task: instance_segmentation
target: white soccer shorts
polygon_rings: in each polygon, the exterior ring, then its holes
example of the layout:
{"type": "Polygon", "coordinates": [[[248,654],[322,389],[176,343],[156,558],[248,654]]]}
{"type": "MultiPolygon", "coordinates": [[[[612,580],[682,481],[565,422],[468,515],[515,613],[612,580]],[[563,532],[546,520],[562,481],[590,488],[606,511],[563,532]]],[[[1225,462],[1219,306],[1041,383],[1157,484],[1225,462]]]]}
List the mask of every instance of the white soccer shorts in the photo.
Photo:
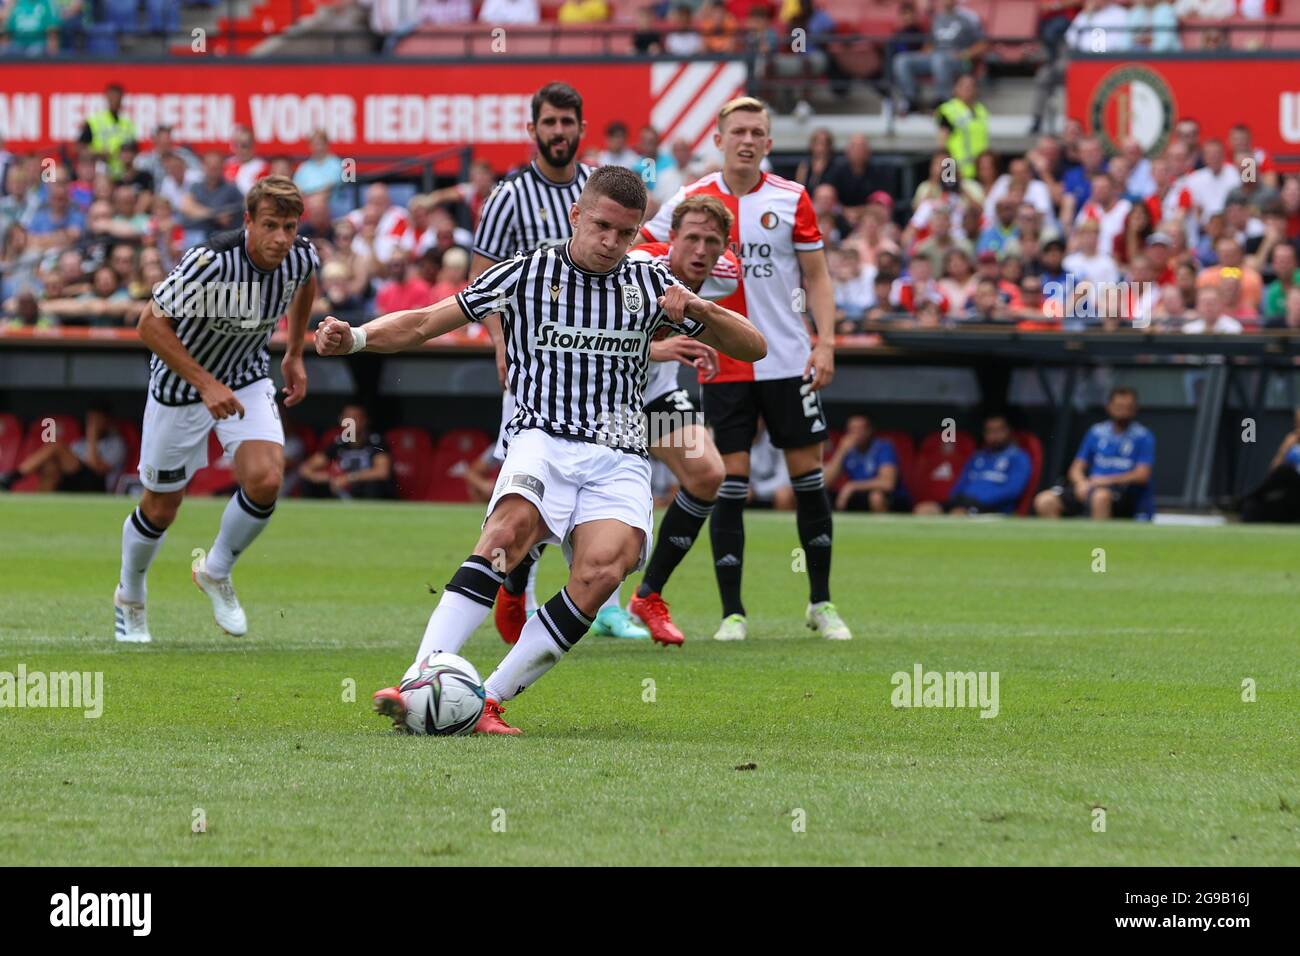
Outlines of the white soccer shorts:
{"type": "Polygon", "coordinates": [[[499,501],[510,493],[520,495],[537,508],[551,533],[543,542],[561,544],[567,561],[571,564],[570,534],[576,526],[596,520],[615,519],[644,533],[639,569],[648,561],[652,541],[653,505],[650,480],[651,469],[649,460],[605,445],[553,436],[539,429],[529,429],[513,437],[485,515],[489,517],[499,501]]]}
{"type": "Polygon", "coordinates": [[[284,432],[271,379],[262,379],[234,391],[235,396],[245,409],[245,416],[215,420],[202,402],[179,406],[171,406],[158,402],[152,395],[148,397],[143,419],[139,475],[144,488],[161,493],[184,489],[196,472],[208,464],[208,436],[214,427],[226,454],[233,457],[242,441],[261,440],[284,445],[284,432]]]}

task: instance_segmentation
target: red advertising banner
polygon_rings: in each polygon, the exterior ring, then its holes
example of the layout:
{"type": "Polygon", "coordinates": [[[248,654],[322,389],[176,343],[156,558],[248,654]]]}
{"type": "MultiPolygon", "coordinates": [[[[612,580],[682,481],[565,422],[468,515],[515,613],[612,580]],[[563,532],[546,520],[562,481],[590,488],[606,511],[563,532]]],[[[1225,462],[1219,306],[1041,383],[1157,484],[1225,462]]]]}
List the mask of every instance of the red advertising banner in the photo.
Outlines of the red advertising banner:
{"type": "Polygon", "coordinates": [[[1203,137],[1224,139],[1232,125],[1243,122],[1250,127],[1254,145],[1267,151],[1285,167],[1300,165],[1300,60],[1280,56],[1221,60],[1198,58],[1133,61],[1078,59],[1069,65],[1067,76],[1067,115],[1080,121],[1088,132],[1097,134],[1111,151],[1129,137],[1134,137],[1150,152],[1162,151],[1178,118],[1191,117],[1199,121],[1203,137]]]}
{"type": "Polygon", "coordinates": [[[333,64],[317,66],[253,63],[101,64],[23,63],[0,64],[0,135],[11,152],[28,152],[77,138],[86,117],[104,106],[103,89],[112,81],[126,88],[124,107],[146,143],[158,124],[172,125],[176,140],[196,150],[228,147],[236,124],[250,126],[262,155],[307,153],[307,138],[316,128],[325,129],[335,155],[363,159],[424,154],[468,144],[500,170],[518,163],[527,155],[527,124],[533,91],[550,81],[565,80],[581,92],[590,132],[585,145],[600,145],[604,125],[617,119],[627,124],[634,140],[638,127],[652,122],[667,143],[681,136],[698,145],[711,135],[717,110],[746,86],[746,67],[741,61],[631,63],[554,61],[540,64],[469,62],[462,64],[333,64]]]}

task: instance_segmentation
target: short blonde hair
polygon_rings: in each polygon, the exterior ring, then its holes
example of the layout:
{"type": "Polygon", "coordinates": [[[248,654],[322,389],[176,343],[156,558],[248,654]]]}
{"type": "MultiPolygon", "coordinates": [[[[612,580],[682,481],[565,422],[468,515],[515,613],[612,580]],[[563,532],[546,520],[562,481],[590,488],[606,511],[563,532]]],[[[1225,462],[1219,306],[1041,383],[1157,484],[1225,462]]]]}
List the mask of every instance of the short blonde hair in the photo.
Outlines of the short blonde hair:
{"type": "Polygon", "coordinates": [[[720,110],[718,116],[718,125],[720,129],[725,119],[735,112],[741,111],[750,112],[759,112],[763,113],[768,124],[769,132],[771,125],[771,115],[767,104],[760,99],[750,96],[741,96],[728,101],[720,110]]]}
{"type": "Polygon", "coordinates": [[[686,215],[697,213],[711,217],[720,228],[725,242],[729,239],[734,217],[732,213],[720,199],[712,195],[696,194],[688,197],[678,204],[673,212],[671,223],[672,230],[677,231],[686,215]]]}
{"type": "Polygon", "coordinates": [[[247,194],[245,203],[247,212],[250,217],[256,216],[258,207],[263,201],[271,203],[275,215],[302,218],[305,206],[302,193],[290,178],[280,175],[271,175],[256,181],[247,194]]]}

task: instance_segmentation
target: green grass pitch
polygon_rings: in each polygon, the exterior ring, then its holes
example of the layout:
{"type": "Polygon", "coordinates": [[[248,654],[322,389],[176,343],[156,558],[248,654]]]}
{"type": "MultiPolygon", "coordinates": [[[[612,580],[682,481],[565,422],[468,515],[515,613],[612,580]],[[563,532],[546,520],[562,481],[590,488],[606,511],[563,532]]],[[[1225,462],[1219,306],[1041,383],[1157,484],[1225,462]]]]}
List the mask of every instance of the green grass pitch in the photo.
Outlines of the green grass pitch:
{"type": "MultiPolygon", "coordinates": [[[[706,541],[689,555],[667,593],[689,642],[681,649],[590,637],[507,710],[523,738],[403,738],[368,710],[370,692],[395,680],[409,663],[439,590],[476,539],[480,508],[283,502],[268,530],[236,567],[235,581],[251,622],[247,638],[225,637],[189,577],[192,549],[209,547],[224,501],[188,501],[150,574],[151,647],[114,644],[111,606],[125,498],[0,496],[0,671],[102,671],[105,709],[97,720],[68,709],[0,709],[0,858],[11,864],[1300,864],[1300,655],[1297,651],[1297,540],[1289,530],[837,517],[832,590],[856,638],[842,645],[813,639],[801,624],[807,585],[790,552],[797,546],[793,515],[749,514],[745,586],[752,636],[744,645],[709,641],[719,613],[706,541]],[[988,720],[972,709],[892,707],[892,673],[924,669],[999,673],[999,714],[988,720]]],[[[505,650],[488,621],[463,652],[487,675],[505,650]]],[[[540,591],[549,596],[563,579],[555,552],[544,559],[540,591]]]]}

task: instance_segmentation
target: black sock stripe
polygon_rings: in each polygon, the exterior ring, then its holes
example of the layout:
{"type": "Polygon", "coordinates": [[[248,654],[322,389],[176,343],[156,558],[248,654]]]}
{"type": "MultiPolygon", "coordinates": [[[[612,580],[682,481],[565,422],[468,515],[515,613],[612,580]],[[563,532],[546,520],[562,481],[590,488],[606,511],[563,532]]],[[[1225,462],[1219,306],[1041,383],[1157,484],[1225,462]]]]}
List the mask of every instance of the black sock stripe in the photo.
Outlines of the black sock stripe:
{"type": "Polygon", "coordinates": [[[235,497],[242,509],[251,516],[255,518],[264,520],[269,518],[275,510],[274,504],[268,507],[262,506],[254,502],[247,496],[242,487],[237,488],[235,497]]]}
{"type": "Polygon", "coordinates": [[[458,567],[447,585],[447,590],[461,594],[487,607],[493,606],[502,578],[499,574],[492,569],[489,561],[481,556],[471,555],[458,567]]]}
{"type": "Polygon", "coordinates": [[[814,490],[824,487],[824,478],[822,469],[816,469],[802,475],[791,478],[791,486],[796,490],[814,490]]]}
{"type": "Polygon", "coordinates": [[[706,518],[711,514],[714,506],[714,501],[703,501],[683,489],[679,489],[678,493],[674,500],[675,504],[687,513],[697,517],[706,518]]]}
{"type": "Polygon", "coordinates": [[[494,589],[492,597],[487,597],[469,588],[458,585],[454,580],[446,586],[445,590],[459,594],[476,602],[486,607],[490,608],[494,605],[495,591],[494,589]]]}
{"type": "Polygon", "coordinates": [[[145,537],[152,539],[159,539],[165,532],[154,527],[142,514],[138,508],[131,513],[131,521],[137,531],[145,537]]]}
{"type": "Polygon", "coordinates": [[[749,485],[749,480],[747,476],[727,476],[719,489],[718,497],[728,499],[747,498],[749,485]]]}
{"type": "Polygon", "coordinates": [[[567,588],[562,588],[559,593],[571,614],[582,624],[589,629],[592,624],[593,620],[585,615],[576,605],[568,594],[567,588]]]}
{"type": "Polygon", "coordinates": [[[567,653],[571,646],[564,638],[559,629],[553,621],[548,611],[548,604],[538,608],[536,616],[547,630],[549,635],[552,639],[562,651],[567,653]]]}
{"type": "Polygon", "coordinates": [[[495,570],[490,560],[484,557],[476,555],[471,555],[461,566],[473,570],[477,570],[489,576],[499,584],[504,581],[505,575],[495,570]]]}

